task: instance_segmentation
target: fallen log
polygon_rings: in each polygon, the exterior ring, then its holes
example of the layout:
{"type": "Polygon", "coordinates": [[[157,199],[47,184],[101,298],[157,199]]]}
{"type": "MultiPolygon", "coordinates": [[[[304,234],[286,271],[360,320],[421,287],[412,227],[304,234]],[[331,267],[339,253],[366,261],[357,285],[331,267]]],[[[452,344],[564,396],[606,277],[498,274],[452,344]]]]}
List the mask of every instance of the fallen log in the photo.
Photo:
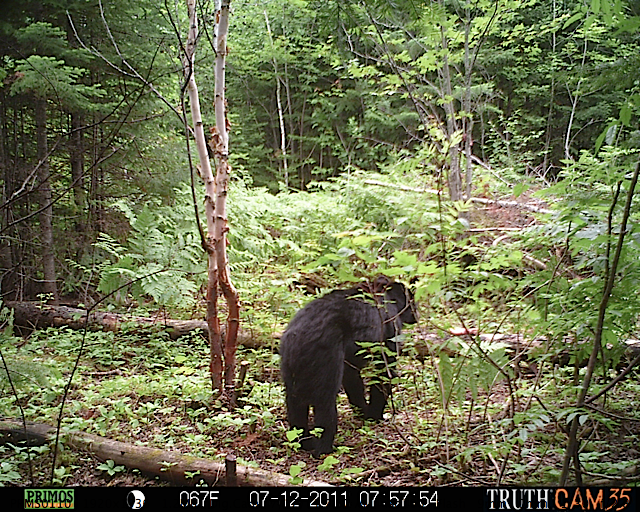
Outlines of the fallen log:
{"type": "MultiPolygon", "coordinates": [[[[126,315],[109,312],[93,311],[87,316],[86,310],[67,306],[57,306],[33,302],[10,302],[4,303],[7,307],[14,310],[14,324],[20,332],[49,327],[58,327],[65,326],[75,330],[82,329],[86,327],[90,330],[118,331],[123,325],[132,323],[145,327],[150,327],[154,326],[166,330],[172,339],[176,339],[198,329],[202,331],[204,337],[208,336],[208,329],[207,322],[203,320],[177,320],[158,315],[154,318],[126,315]]],[[[255,347],[260,345],[251,332],[246,330],[240,330],[238,337],[239,343],[248,347],[255,347]]]]}
{"type": "MultiPolygon", "coordinates": [[[[194,485],[203,479],[208,485],[221,486],[226,482],[224,462],[220,463],[175,452],[135,445],[105,438],[92,434],[79,431],[72,431],[65,434],[68,445],[75,449],[88,452],[101,461],[112,460],[118,465],[123,465],[131,469],[137,469],[146,474],[157,477],[178,486],[194,485]],[[197,472],[196,477],[187,477],[186,472],[192,473],[197,472]]],[[[236,481],[239,486],[265,487],[284,486],[289,485],[290,476],[244,466],[236,466],[236,481]]],[[[13,420],[1,420],[0,425],[0,438],[8,438],[13,442],[25,438],[25,427],[21,422],[13,420]]],[[[44,439],[55,440],[55,428],[45,424],[26,422],[26,436],[39,440],[44,439]]],[[[328,486],[329,484],[311,480],[303,480],[301,486],[328,486]]]]}
{"type": "MultiPolygon", "coordinates": [[[[551,214],[553,210],[526,203],[520,203],[516,201],[498,200],[476,197],[464,198],[474,203],[494,205],[505,207],[514,207],[538,213],[551,214]]],[[[433,194],[434,195],[440,195],[442,191],[435,189],[410,187],[408,186],[384,182],[377,180],[367,179],[363,183],[370,185],[395,189],[412,192],[433,194]]]]}

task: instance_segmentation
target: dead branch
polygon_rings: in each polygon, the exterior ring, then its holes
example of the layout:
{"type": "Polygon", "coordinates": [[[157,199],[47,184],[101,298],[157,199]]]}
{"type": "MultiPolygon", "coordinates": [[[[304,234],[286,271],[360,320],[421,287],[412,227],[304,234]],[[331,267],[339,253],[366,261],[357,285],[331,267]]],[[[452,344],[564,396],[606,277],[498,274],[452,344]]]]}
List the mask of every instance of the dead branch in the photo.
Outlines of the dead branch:
{"type": "MultiPolygon", "coordinates": [[[[515,207],[539,213],[550,214],[554,211],[540,207],[524,203],[519,203],[515,201],[496,200],[477,197],[467,198],[470,202],[484,204],[492,204],[504,207],[515,207]]],[[[421,193],[427,193],[437,195],[441,194],[441,191],[435,189],[408,187],[410,186],[388,183],[376,180],[365,180],[364,183],[370,185],[396,189],[405,191],[421,193]]]]}

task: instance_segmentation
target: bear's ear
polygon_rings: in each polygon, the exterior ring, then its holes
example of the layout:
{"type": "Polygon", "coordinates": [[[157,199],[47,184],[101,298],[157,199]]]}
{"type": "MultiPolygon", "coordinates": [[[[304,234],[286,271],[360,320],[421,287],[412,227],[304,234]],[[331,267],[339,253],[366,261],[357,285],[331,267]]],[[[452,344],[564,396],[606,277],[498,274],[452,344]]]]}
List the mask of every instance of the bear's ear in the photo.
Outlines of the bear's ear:
{"type": "Polygon", "coordinates": [[[380,293],[385,291],[392,283],[391,279],[383,275],[379,275],[374,281],[372,285],[373,293],[380,293]]]}

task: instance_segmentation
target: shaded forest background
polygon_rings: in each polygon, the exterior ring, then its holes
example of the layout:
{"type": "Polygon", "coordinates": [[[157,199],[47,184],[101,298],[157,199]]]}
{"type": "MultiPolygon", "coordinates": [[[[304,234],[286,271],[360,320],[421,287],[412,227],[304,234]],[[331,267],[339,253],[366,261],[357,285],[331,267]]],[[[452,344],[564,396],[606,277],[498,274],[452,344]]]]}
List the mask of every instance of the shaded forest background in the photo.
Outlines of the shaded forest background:
{"type": "MultiPolygon", "coordinates": [[[[542,2],[390,4],[361,6],[340,2],[239,2],[234,5],[227,86],[234,176],[249,187],[265,187],[271,192],[301,189],[333,177],[403,165],[435,181],[450,165],[469,174],[468,186],[482,188],[482,177],[470,174],[478,159],[493,169],[499,184],[549,183],[562,171],[564,159],[577,159],[582,151],[595,148],[601,134],[608,133],[609,141],[634,137],[618,128],[631,122],[638,60],[637,32],[619,29],[624,22],[603,8],[597,16],[580,2],[548,5],[542,2]]],[[[107,256],[95,246],[101,233],[121,240],[128,228],[124,210],[130,206],[175,204],[181,185],[189,182],[182,123],[172,110],[179,110],[180,79],[179,42],[173,27],[177,14],[153,3],[73,3],[8,3],[3,13],[2,124],[0,155],[3,172],[3,297],[29,300],[54,290],[63,295],[82,295],[90,283],[86,274],[107,256]]],[[[211,54],[212,6],[205,7],[200,58],[202,98],[212,97],[211,54]]],[[[204,105],[205,119],[213,119],[211,100],[204,105]]]]}
{"type": "MultiPolygon", "coordinates": [[[[630,0],[555,1],[519,0],[356,2],[299,0],[232,1],[226,88],[230,134],[229,261],[243,305],[242,326],[273,350],[273,337],[311,293],[382,272],[414,284],[424,320],[406,343],[413,362],[433,355],[433,368],[407,367],[402,389],[417,396],[439,396],[439,413],[467,419],[466,434],[431,474],[423,457],[456,422],[441,420],[433,439],[422,422],[425,409],[402,419],[421,441],[410,444],[424,480],[412,481],[406,472],[398,482],[436,485],[468,472],[486,479],[480,483],[566,480],[569,459],[604,429],[621,437],[616,455],[587,457],[594,475],[637,477],[638,453],[629,448],[637,439],[637,422],[588,407],[596,367],[600,390],[629,362],[628,340],[636,338],[640,278],[638,210],[634,202],[639,144],[640,3],[630,0]],[[493,427],[499,431],[500,445],[479,442],[472,412],[497,400],[511,405],[493,427]],[[518,334],[527,348],[487,344],[475,334],[518,334]],[[514,201],[522,206],[486,204],[469,199],[514,201]],[[513,384],[533,367],[533,381],[513,384]],[[426,349],[434,334],[439,348],[426,349]]],[[[206,264],[193,212],[204,204],[196,168],[190,169],[183,118],[184,89],[181,50],[187,29],[185,8],[180,2],[6,1],[0,17],[0,272],[2,301],[79,304],[152,315],[202,319],[206,264]]],[[[33,418],[52,418],[34,396],[39,386],[50,386],[49,403],[57,403],[70,360],[33,364],[42,354],[59,355],[79,341],[70,332],[36,331],[25,349],[13,334],[11,310],[3,309],[3,346],[23,384],[16,396],[3,387],[3,415],[13,415],[20,400],[33,406],[33,418]]],[[[227,415],[217,424],[202,422],[205,391],[193,383],[198,399],[189,412],[197,437],[246,426],[245,439],[259,433],[273,468],[296,477],[304,466],[267,450],[284,433],[272,431],[282,407],[274,353],[250,350],[242,356],[253,363],[253,390],[247,403],[274,416],[248,415],[235,424],[227,415]]],[[[162,367],[161,353],[179,366],[181,378],[203,373],[199,342],[163,353],[161,333],[150,335],[152,356],[127,356],[119,342],[141,351],[139,333],[96,341],[88,363],[94,371],[152,372],[162,367]],[[103,353],[105,342],[118,353],[103,353]]],[[[201,31],[197,55],[198,82],[207,132],[213,125],[214,4],[199,3],[201,31]]],[[[67,423],[106,434],[119,430],[114,423],[97,427],[92,423],[104,402],[132,397],[116,376],[112,395],[72,406],[85,420],[67,423]]],[[[611,401],[631,416],[627,397],[611,401]]],[[[72,482],[68,463],[57,483],[72,482]]],[[[333,474],[337,482],[350,481],[349,471],[333,474]]],[[[14,483],[13,466],[0,475],[14,483]]],[[[399,395],[407,409],[417,400],[399,395]]],[[[126,410],[119,421],[132,423],[126,410]]],[[[279,445],[291,457],[291,445],[279,445]]],[[[148,392],[157,400],[160,387],[148,392]]]]}

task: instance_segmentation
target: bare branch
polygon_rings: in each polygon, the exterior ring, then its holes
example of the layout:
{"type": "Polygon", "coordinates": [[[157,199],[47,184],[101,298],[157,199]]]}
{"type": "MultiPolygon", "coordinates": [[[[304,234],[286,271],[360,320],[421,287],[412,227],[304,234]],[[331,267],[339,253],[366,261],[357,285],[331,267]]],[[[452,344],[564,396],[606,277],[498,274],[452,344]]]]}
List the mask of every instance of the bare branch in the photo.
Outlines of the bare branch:
{"type": "Polygon", "coordinates": [[[67,16],[72,29],[78,42],[83,48],[101,59],[107,64],[119,73],[125,76],[139,80],[155,94],[162,102],[166,104],[173,113],[182,121],[183,117],[180,111],[169,102],[156,88],[151,82],[140,74],[134,67],[129,64],[127,60],[122,54],[111,32],[107,21],[105,17],[102,2],[103,1],[99,0],[99,4],[101,15],[105,28],[115,50],[122,62],[129,70],[129,72],[113,63],[94,47],[88,48],[79,36],[69,12],[67,10],[67,16]]]}

